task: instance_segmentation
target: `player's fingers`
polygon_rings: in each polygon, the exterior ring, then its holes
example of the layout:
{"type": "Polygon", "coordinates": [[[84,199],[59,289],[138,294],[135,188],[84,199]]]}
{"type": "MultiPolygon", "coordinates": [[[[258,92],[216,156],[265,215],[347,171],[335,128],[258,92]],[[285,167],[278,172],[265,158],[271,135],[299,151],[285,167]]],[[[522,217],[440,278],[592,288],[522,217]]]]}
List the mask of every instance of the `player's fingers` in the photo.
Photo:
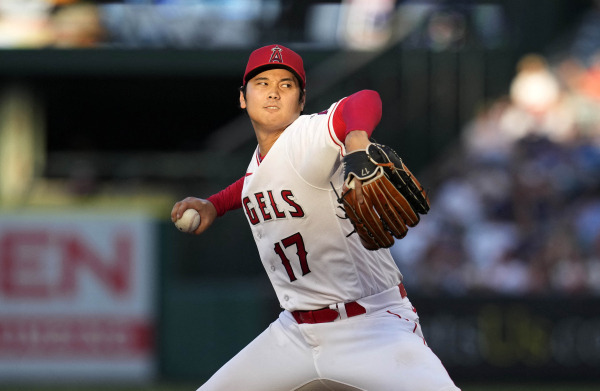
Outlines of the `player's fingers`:
{"type": "Polygon", "coordinates": [[[194,234],[198,235],[202,233],[210,227],[217,217],[217,213],[216,209],[212,203],[208,201],[204,201],[201,208],[199,208],[199,212],[201,217],[200,223],[194,234]]]}
{"type": "Polygon", "coordinates": [[[201,234],[202,233],[208,229],[208,227],[213,223],[205,216],[201,216],[200,223],[198,227],[193,233],[197,235],[201,234]]]}
{"type": "Polygon", "coordinates": [[[356,179],[354,179],[355,184],[354,184],[356,196],[356,198],[360,205],[364,203],[364,197],[362,189],[362,183],[360,180],[356,179]]]}
{"type": "Polygon", "coordinates": [[[171,214],[171,218],[172,222],[174,222],[180,218],[183,212],[179,212],[179,209],[182,202],[180,201],[176,203],[175,203],[172,209],[171,214]]]}
{"type": "Polygon", "coordinates": [[[174,222],[180,218],[186,210],[191,208],[196,209],[198,208],[194,207],[194,202],[195,198],[193,197],[188,197],[183,200],[176,203],[175,204],[171,212],[171,218],[173,222],[174,222]]]}

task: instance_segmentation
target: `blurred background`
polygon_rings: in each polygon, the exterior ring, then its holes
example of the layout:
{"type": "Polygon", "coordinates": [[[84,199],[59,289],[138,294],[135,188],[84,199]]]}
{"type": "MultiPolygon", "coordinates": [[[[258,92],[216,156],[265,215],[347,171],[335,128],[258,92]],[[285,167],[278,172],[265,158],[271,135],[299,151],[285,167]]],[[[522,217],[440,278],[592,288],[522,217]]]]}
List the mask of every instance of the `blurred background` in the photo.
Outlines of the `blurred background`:
{"type": "Polygon", "coordinates": [[[383,118],[375,134],[376,141],[393,146],[429,191],[433,210],[392,249],[412,301],[420,314],[426,338],[459,385],[471,382],[584,382],[600,387],[600,139],[600,2],[589,0],[466,0],[462,1],[370,0],[126,0],[118,1],[0,0],[0,389],[32,385],[120,385],[193,384],[194,389],[276,318],[279,308],[241,210],[229,213],[200,238],[178,232],[169,220],[173,203],[189,195],[207,197],[241,177],[256,145],[250,123],[238,106],[238,89],[250,50],[276,42],[302,53],[307,71],[307,114],[325,109],[333,102],[362,88],[377,89],[383,100],[383,118]]]}

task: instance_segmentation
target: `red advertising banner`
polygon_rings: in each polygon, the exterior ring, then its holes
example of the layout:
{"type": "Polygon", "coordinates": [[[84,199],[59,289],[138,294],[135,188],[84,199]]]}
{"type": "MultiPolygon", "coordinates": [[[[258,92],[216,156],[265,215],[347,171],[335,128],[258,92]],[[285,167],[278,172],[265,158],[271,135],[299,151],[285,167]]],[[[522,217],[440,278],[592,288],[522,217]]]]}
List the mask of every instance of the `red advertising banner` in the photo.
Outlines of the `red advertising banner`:
{"type": "Polygon", "coordinates": [[[156,239],[153,220],[142,214],[62,212],[58,214],[35,214],[26,213],[0,214],[0,379],[15,380],[53,379],[58,380],[80,379],[98,380],[149,380],[155,375],[155,344],[154,340],[156,239]]]}

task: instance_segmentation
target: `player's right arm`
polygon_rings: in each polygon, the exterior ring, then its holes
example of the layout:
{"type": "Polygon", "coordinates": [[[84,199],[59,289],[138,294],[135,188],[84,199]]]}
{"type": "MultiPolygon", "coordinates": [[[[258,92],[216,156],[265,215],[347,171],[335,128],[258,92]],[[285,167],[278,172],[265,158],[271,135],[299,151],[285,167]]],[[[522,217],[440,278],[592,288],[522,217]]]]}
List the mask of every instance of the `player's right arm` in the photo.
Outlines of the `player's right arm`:
{"type": "Polygon", "coordinates": [[[241,208],[241,194],[245,177],[243,177],[223,190],[205,199],[193,197],[188,197],[181,201],[178,201],[173,207],[171,214],[171,220],[174,222],[180,218],[186,210],[191,208],[197,210],[200,215],[200,225],[193,234],[200,234],[210,227],[215,220],[230,210],[241,208]]]}

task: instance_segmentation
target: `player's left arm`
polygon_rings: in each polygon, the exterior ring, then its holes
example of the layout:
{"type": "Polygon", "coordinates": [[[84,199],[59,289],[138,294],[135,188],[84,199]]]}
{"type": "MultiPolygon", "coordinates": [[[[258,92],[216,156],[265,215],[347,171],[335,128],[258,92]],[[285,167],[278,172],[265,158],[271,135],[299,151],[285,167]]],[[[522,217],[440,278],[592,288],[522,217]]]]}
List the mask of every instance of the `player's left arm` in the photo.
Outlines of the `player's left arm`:
{"type": "MultiPolygon", "coordinates": [[[[362,90],[344,99],[334,114],[333,124],[336,135],[345,144],[346,154],[358,151],[364,151],[368,146],[371,143],[369,139],[381,119],[382,111],[382,104],[380,96],[376,91],[370,90],[362,90]]],[[[360,181],[356,181],[355,187],[357,198],[360,203],[364,202],[360,181]]]]}
{"type": "Polygon", "coordinates": [[[333,123],[334,131],[338,139],[344,143],[346,148],[346,152],[349,153],[357,149],[365,149],[368,144],[368,140],[379,123],[382,115],[382,104],[380,96],[376,91],[370,90],[361,90],[343,99],[333,115],[333,123]]]}

